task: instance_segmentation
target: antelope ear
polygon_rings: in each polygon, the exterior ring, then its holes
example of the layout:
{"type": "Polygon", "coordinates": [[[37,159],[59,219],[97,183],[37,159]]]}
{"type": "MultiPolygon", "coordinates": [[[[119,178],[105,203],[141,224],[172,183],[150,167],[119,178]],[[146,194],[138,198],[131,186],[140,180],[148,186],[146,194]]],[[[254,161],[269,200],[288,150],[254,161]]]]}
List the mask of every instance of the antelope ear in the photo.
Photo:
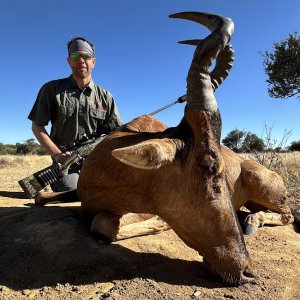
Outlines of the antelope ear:
{"type": "Polygon", "coordinates": [[[146,169],[156,169],[160,167],[173,161],[175,157],[176,153],[176,145],[172,139],[164,138],[166,139],[154,139],[143,142],[132,146],[121,148],[116,149],[112,151],[112,155],[117,159],[126,164],[137,168],[146,169]]]}

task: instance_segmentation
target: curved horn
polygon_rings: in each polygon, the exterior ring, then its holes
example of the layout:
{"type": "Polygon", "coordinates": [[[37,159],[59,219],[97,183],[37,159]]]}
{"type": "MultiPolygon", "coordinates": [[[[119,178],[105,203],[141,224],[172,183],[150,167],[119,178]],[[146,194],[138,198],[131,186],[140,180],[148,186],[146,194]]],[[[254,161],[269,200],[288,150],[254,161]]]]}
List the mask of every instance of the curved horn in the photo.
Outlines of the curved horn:
{"type": "Polygon", "coordinates": [[[189,40],[179,41],[178,43],[182,44],[191,45],[197,46],[199,44],[204,40],[201,39],[193,39],[189,40]]]}
{"type": "MultiPolygon", "coordinates": [[[[220,51],[216,59],[216,63],[214,68],[210,73],[211,81],[213,89],[215,90],[219,87],[229,74],[230,71],[233,65],[234,59],[234,51],[231,45],[227,44],[222,51],[220,51]]],[[[192,45],[196,46],[200,44],[203,40],[198,39],[195,39],[191,40],[187,40],[178,42],[181,44],[192,45]]]]}
{"type": "MultiPolygon", "coordinates": [[[[209,68],[214,60],[224,48],[232,36],[234,29],[233,22],[229,18],[219,15],[197,12],[183,12],[170,15],[171,18],[177,18],[191,20],[206,26],[212,33],[208,36],[197,45],[188,74],[187,81],[187,105],[193,107],[209,111],[217,111],[217,104],[214,95],[214,89],[217,85],[213,82],[213,86],[212,86],[209,68]]],[[[216,72],[217,78],[224,75],[223,72],[216,72]]]]}
{"type": "Polygon", "coordinates": [[[218,55],[216,59],[216,63],[214,68],[210,73],[211,81],[213,89],[216,90],[228,76],[231,69],[233,65],[234,59],[234,51],[231,45],[227,44],[224,48],[218,55]]]}
{"type": "MultiPolygon", "coordinates": [[[[218,32],[223,36],[224,46],[229,42],[232,35],[234,31],[234,25],[231,19],[227,17],[220,15],[213,14],[202,12],[182,12],[180,13],[176,13],[169,16],[171,18],[177,18],[184,19],[196,22],[208,28],[211,32],[211,33],[218,32]]],[[[184,40],[183,42],[180,43],[184,43],[184,40]]]]}

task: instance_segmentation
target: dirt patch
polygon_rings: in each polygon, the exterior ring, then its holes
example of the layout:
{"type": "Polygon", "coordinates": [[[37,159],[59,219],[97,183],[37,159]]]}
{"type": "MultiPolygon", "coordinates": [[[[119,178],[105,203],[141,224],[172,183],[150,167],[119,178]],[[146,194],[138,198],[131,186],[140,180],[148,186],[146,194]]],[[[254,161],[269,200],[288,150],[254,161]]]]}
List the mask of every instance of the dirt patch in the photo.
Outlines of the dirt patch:
{"type": "Polygon", "coordinates": [[[257,299],[300,299],[300,235],[296,233],[293,226],[260,228],[255,236],[245,236],[247,247],[254,264],[258,277],[257,284],[248,284],[238,287],[230,287],[208,272],[202,262],[202,257],[183,243],[172,230],[153,236],[148,236],[126,240],[110,245],[102,244],[92,239],[86,221],[79,216],[76,208],[80,204],[75,202],[74,206],[58,205],[43,207],[36,207],[32,200],[25,199],[24,195],[16,183],[17,172],[1,172],[0,211],[0,299],[10,300],[35,299],[117,299],[158,299],[201,299],[205,300],[226,299],[252,300],[257,299]],[[5,175],[9,173],[10,181],[5,175]]]}

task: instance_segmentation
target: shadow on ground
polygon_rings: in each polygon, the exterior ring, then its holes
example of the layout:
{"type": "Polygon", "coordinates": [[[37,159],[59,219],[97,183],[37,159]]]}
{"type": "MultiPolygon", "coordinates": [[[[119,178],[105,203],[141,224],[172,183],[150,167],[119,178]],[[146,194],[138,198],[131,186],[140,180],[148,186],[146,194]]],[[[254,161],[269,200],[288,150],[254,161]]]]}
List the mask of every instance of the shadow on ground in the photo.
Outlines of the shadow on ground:
{"type": "Polygon", "coordinates": [[[68,283],[76,285],[125,279],[140,278],[152,279],[158,282],[181,285],[194,285],[212,288],[221,287],[222,283],[212,276],[208,276],[207,270],[201,262],[169,258],[159,253],[142,253],[136,252],[117,243],[110,245],[99,243],[90,236],[88,224],[77,212],[65,207],[32,207],[0,207],[0,284],[16,290],[39,288],[46,286],[54,286],[58,283],[63,284],[68,283]]]}
{"type": "Polygon", "coordinates": [[[28,199],[25,193],[23,192],[6,191],[0,191],[0,196],[5,197],[11,198],[28,199]]]}

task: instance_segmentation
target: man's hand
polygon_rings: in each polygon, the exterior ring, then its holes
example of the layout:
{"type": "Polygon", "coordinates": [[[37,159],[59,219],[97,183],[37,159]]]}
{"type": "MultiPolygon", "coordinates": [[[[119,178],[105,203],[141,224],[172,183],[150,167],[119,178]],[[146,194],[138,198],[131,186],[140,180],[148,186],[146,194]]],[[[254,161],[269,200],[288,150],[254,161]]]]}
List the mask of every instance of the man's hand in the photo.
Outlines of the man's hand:
{"type": "Polygon", "coordinates": [[[56,161],[61,164],[63,164],[66,160],[67,158],[71,156],[71,153],[67,151],[68,152],[62,152],[54,155],[53,157],[55,160],[56,161]]]}

